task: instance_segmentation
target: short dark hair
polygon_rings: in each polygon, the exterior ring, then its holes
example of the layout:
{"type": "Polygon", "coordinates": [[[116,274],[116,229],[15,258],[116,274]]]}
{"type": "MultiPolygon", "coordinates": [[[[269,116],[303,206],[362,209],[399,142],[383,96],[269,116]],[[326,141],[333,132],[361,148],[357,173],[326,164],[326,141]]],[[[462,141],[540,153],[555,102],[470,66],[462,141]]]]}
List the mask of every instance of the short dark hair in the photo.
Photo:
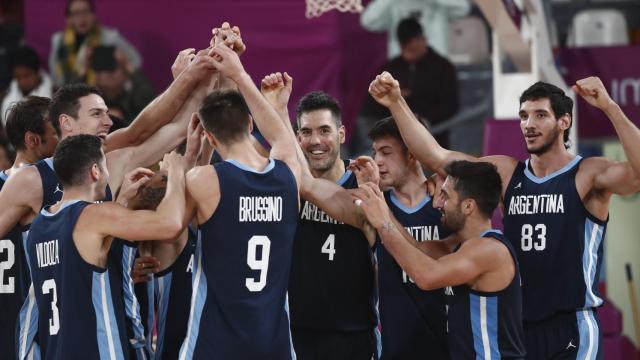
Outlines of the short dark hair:
{"type": "Polygon", "coordinates": [[[421,25],[414,17],[410,17],[401,21],[398,25],[396,32],[398,40],[401,46],[406,45],[410,41],[415,38],[425,36],[421,25]]]}
{"type": "Polygon", "coordinates": [[[59,115],[66,114],[75,118],[78,116],[78,111],[80,107],[79,99],[92,94],[102,96],[101,92],[96,87],[79,83],[64,85],[53,94],[49,112],[51,120],[58,134],[60,134],[59,119],[59,115]]]}
{"type": "Polygon", "coordinates": [[[315,91],[307,94],[300,99],[296,111],[298,129],[300,126],[300,121],[302,114],[318,110],[323,110],[325,109],[330,111],[336,123],[336,127],[340,127],[342,125],[341,116],[341,108],[337,100],[328,94],[322,91],[315,91]]]}
{"type": "Polygon", "coordinates": [[[473,162],[462,160],[450,162],[445,169],[446,173],[451,177],[456,179],[455,190],[459,195],[461,201],[465,199],[471,198],[475,200],[481,213],[490,219],[500,200],[502,191],[502,181],[495,165],[487,162],[473,162]]]}
{"type": "Polygon", "coordinates": [[[82,1],[88,3],[92,13],[95,13],[95,5],[93,1],[91,0],[68,0],[65,6],[65,17],[66,17],[70,16],[70,10],[72,3],[78,1],[82,1]]]}
{"type": "Polygon", "coordinates": [[[92,135],[82,134],[67,137],[58,144],[53,157],[53,165],[57,176],[61,183],[64,187],[82,185],[86,178],[86,173],[90,167],[97,163],[100,167],[103,156],[102,147],[102,143],[99,137],[92,135]]]}
{"type": "Polygon", "coordinates": [[[204,100],[198,112],[199,117],[205,129],[211,133],[224,144],[230,144],[240,139],[248,133],[251,121],[250,111],[243,97],[238,91],[232,90],[216,90],[207,96],[204,100]]]}
{"type": "Polygon", "coordinates": [[[15,153],[12,148],[5,136],[4,137],[1,133],[0,136],[0,148],[1,148],[5,149],[7,156],[12,164],[15,160],[15,153]]]}
{"type": "Polygon", "coordinates": [[[387,117],[380,120],[376,121],[369,131],[368,136],[370,140],[375,141],[380,138],[388,136],[393,138],[397,140],[402,146],[406,151],[407,147],[405,144],[398,127],[393,117],[387,117]]]}
{"type": "Polygon", "coordinates": [[[40,71],[41,64],[41,60],[39,56],[33,48],[25,46],[16,48],[11,54],[10,59],[11,70],[18,66],[23,66],[27,68],[36,72],[40,71]]]}
{"type": "MultiPolygon", "coordinates": [[[[549,99],[550,105],[556,119],[568,114],[571,119],[572,118],[573,100],[566,95],[564,91],[555,85],[539,81],[534,84],[524,91],[520,97],[519,104],[521,105],[526,101],[533,101],[546,98],[549,99]]],[[[569,126],[564,132],[563,137],[564,145],[568,145],[570,129],[573,124],[572,120],[569,126]]]]}
{"type": "Polygon", "coordinates": [[[44,136],[45,132],[46,121],[50,121],[48,114],[51,99],[37,96],[29,96],[24,99],[15,103],[8,109],[6,127],[7,137],[16,150],[23,150],[27,147],[24,141],[26,132],[32,132],[39,135],[44,136]]]}

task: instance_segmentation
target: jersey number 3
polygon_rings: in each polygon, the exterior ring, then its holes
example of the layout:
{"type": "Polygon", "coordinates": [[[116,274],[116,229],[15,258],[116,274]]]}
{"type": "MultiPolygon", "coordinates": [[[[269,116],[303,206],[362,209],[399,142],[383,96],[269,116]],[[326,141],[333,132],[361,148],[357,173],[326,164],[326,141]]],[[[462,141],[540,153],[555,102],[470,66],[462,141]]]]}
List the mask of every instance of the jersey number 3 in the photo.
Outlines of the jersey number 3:
{"type": "Polygon", "coordinates": [[[535,227],[530,224],[523,224],[521,231],[521,247],[522,251],[531,251],[533,248],[537,251],[543,251],[546,247],[546,234],[547,230],[545,224],[536,224],[535,227]]]}
{"type": "Polygon", "coordinates": [[[248,242],[247,261],[247,265],[253,270],[261,271],[257,282],[254,278],[246,278],[245,283],[248,290],[252,292],[259,292],[265,288],[267,280],[267,275],[269,264],[269,258],[271,242],[267,236],[259,236],[257,235],[252,237],[248,242]],[[257,257],[257,249],[259,245],[261,248],[261,255],[259,259],[257,257]]]}
{"type": "Polygon", "coordinates": [[[49,279],[44,281],[42,287],[42,293],[47,294],[52,293],[52,297],[51,306],[52,316],[49,320],[49,335],[57,335],[60,329],[59,314],[57,303],[57,293],[56,284],[54,279],[49,279]]]}

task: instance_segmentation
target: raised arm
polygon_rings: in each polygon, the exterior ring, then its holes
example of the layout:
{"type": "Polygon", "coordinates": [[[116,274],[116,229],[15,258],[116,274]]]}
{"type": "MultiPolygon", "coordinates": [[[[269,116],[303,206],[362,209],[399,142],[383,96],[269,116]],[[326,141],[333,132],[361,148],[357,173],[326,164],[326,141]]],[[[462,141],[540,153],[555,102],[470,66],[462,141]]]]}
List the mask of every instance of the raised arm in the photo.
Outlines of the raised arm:
{"type": "Polygon", "coordinates": [[[640,145],[640,129],[623,113],[618,104],[611,99],[602,81],[595,76],[577,81],[572,89],[591,105],[603,111],[611,122],[619,138],[627,158],[626,162],[617,162],[601,159],[598,162],[602,169],[595,172],[594,184],[596,188],[612,193],[624,195],[640,191],[640,145]]]}
{"type": "Polygon", "coordinates": [[[174,80],[164,92],[147,105],[128,127],[118,130],[108,135],[106,143],[106,152],[130,146],[135,146],[141,144],[174,118],[198,83],[199,79],[199,74],[194,71],[183,71],[195,56],[195,49],[185,49],[180,52],[177,57],[172,66],[172,72],[174,76],[174,80]]]}
{"type": "Polygon", "coordinates": [[[271,146],[271,157],[284,161],[291,169],[298,183],[300,182],[300,168],[296,153],[296,148],[297,144],[294,137],[290,136],[283,136],[283,134],[287,134],[288,130],[276,112],[260,92],[244,69],[239,59],[238,55],[226,46],[216,46],[210,51],[214,56],[214,62],[217,69],[224,75],[231,79],[236,83],[248,106],[260,131],[271,146]]]}
{"type": "MultiPolygon", "coordinates": [[[[166,153],[178,147],[187,135],[188,125],[193,113],[196,112],[206,94],[207,88],[202,82],[185,103],[177,114],[175,119],[169,124],[163,127],[151,137],[141,144],[135,147],[130,147],[111,152],[107,154],[110,173],[110,180],[109,184],[113,191],[119,188],[123,175],[129,171],[137,167],[144,167],[149,166],[157,162],[166,153]]],[[[198,66],[203,74],[211,75],[212,66],[211,64],[212,60],[205,52],[198,54],[190,66],[198,66]]]]}
{"type": "Polygon", "coordinates": [[[440,146],[432,135],[418,120],[401,95],[399,83],[389,72],[384,72],[375,78],[369,87],[369,92],[376,101],[389,109],[400,131],[402,137],[409,150],[425,168],[437,173],[446,178],[445,167],[451,162],[456,160],[479,161],[488,161],[496,166],[506,187],[517,163],[516,159],[506,156],[488,156],[479,159],[464,153],[449,150],[440,146]]]}
{"type": "Polygon", "coordinates": [[[179,236],[182,230],[182,221],[185,211],[185,183],[184,164],[181,156],[174,152],[164,156],[163,163],[167,164],[168,176],[166,194],[155,211],[147,210],[132,211],[114,202],[109,202],[87,208],[87,214],[83,213],[82,217],[87,216],[83,224],[87,224],[81,230],[100,234],[104,237],[113,236],[133,241],[150,240],[174,240],[179,236]],[[89,226],[92,230],[86,230],[89,226]]]}

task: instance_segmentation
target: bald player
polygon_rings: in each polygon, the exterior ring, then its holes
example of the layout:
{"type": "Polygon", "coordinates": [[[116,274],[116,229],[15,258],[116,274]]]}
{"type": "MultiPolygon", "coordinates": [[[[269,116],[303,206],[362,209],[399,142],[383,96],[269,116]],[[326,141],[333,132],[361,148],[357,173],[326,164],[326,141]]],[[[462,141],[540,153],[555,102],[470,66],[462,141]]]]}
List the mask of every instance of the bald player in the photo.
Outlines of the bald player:
{"type": "MultiPolygon", "coordinates": [[[[584,359],[597,359],[602,357],[602,345],[596,310],[603,302],[598,291],[598,282],[602,260],[602,247],[608,216],[610,200],[613,194],[625,195],[640,191],[640,148],[636,145],[640,140],[640,131],[625,115],[620,108],[609,96],[602,82],[596,76],[577,81],[573,88],[585,101],[603,111],[612,123],[620,139],[628,161],[618,162],[599,157],[584,158],[571,154],[565,145],[572,122],[572,100],[560,89],[550,84],[538,82],[521,94],[519,111],[521,129],[530,158],[523,162],[507,156],[490,156],[481,159],[495,164],[502,179],[503,212],[506,238],[511,241],[521,267],[523,286],[523,320],[529,359],[543,359],[554,357],[584,359]]],[[[371,83],[369,91],[376,101],[389,108],[409,148],[424,166],[446,176],[445,167],[454,160],[463,159],[478,161],[470,156],[442,148],[413,115],[400,93],[398,82],[389,73],[382,73],[371,83]]]]}

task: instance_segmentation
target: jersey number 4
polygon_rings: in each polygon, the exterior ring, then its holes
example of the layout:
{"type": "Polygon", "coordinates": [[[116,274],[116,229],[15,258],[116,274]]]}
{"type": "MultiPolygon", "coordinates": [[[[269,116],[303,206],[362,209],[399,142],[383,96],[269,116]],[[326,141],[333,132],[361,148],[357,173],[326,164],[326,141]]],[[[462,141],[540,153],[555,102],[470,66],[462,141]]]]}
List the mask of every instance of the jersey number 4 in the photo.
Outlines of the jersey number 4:
{"type": "Polygon", "coordinates": [[[324,243],[321,248],[321,253],[328,254],[328,257],[329,261],[333,261],[336,252],[335,247],[335,236],[334,234],[330,234],[324,243]]]}
{"type": "Polygon", "coordinates": [[[13,277],[7,276],[5,282],[5,271],[10,270],[15,263],[15,247],[12,241],[7,239],[3,239],[5,240],[0,240],[0,255],[6,251],[7,255],[7,260],[0,262],[0,293],[12,294],[15,293],[15,278],[13,277]]]}
{"type": "Polygon", "coordinates": [[[546,247],[546,234],[547,230],[545,224],[537,224],[534,226],[530,224],[523,224],[521,231],[521,247],[522,251],[531,251],[533,248],[537,251],[543,251],[546,247]]]}

